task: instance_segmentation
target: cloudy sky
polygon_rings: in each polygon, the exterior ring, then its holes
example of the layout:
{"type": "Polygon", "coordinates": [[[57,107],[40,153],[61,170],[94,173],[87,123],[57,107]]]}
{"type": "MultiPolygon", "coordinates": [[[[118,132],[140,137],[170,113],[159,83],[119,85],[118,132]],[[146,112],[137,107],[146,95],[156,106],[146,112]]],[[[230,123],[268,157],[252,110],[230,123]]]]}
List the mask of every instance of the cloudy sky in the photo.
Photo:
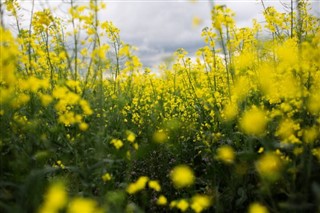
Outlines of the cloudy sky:
{"type": "MultiPolygon", "coordinates": [[[[107,5],[106,10],[100,14],[100,19],[105,20],[111,20],[121,31],[121,36],[122,40],[138,48],[137,54],[145,66],[156,66],[169,56],[176,50],[181,47],[188,51],[191,55],[199,48],[203,46],[204,44],[200,35],[202,29],[206,26],[210,26],[210,1],[206,0],[199,0],[194,3],[189,0],[104,0],[107,5]],[[192,23],[193,17],[197,17],[203,20],[202,24],[196,27],[192,23]]],[[[236,22],[238,26],[251,26],[251,20],[255,17],[259,22],[263,23],[262,13],[263,8],[259,0],[235,0],[231,1],[225,0],[215,0],[215,4],[225,4],[236,12],[236,22]]],[[[58,6],[57,11],[66,11],[67,4],[63,4],[61,0],[51,0],[49,5],[53,8],[58,6]]],[[[281,5],[278,0],[264,0],[266,6],[273,5],[280,9],[281,5]]],[[[319,15],[320,0],[316,0],[312,2],[312,10],[319,15]]],[[[30,8],[30,0],[20,1],[26,12],[30,8]]],[[[82,0],[77,2],[82,4],[89,1],[82,0]]],[[[40,1],[37,1],[37,8],[41,7],[40,1]]],[[[282,0],[282,3],[291,2],[288,0],[282,0]]]]}

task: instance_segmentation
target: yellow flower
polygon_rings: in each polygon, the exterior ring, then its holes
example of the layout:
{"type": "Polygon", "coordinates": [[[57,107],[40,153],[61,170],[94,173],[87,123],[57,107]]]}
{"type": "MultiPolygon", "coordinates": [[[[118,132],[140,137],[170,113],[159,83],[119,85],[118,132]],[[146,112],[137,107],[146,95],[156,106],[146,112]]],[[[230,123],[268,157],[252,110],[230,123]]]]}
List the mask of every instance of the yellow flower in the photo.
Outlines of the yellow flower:
{"type": "Polygon", "coordinates": [[[249,208],[248,213],[267,213],[269,212],[267,208],[261,204],[259,203],[253,203],[251,204],[250,204],[249,208]]]}
{"type": "Polygon", "coordinates": [[[316,157],[320,163],[320,148],[315,148],[313,149],[312,150],[312,155],[316,157]]]}
{"type": "Polygon", "coordinates": [[[301,141],[295,136],[296,131],[300,129],[300,127],[299,123],[295,123],[292,119],[285,119],[281,121],[275,135],[280,137],[282,141],[282,142],[286,143],[290,142],[291,143],[298,143],[301,141]]]}
{"type": "Polygon", "coordinates": [[[49,187],[49,189],[45,196],[45,200],[43,205],[40,207],[39,212],[40,213],[52,212],[56,212],[63,208],[66,205],[67,201],[67,194],[65,190],[65,186],[62,183],[58,182],[59,183],[55,183],[49,187]]]}
{"type": "Polygon", "coordinates": [[[161,192],[161,187],[158,181],[156,180],[150,180],[148,183],[149,188],[154,189],[154,190],[159,192],[160,190],[161,192]]]}
{"type": "Polygon", "coordinates": [[[176,205],[176,207],[182,211],[183,212],[185,212],[189,207],[189,203],[184,199],[182,199],[178,201],[176,205]]]}
{"type": "Polygon", "coordinates": [[[135,150],[138,150],[139,148],[139,144],[138,143],[134,143],[133,146],[135,150]]]}
{"type": "Polygon", "coordinates": [[[263,134],[265,131],[265,130],[267,123],[266,113],[262,110],[259,109],[254,106],[249,110],[245,112],[241,120],[240,121],[240,126],[241,128],[246,134],[258,136],[263,134]]]}
{"type": "Polygon", "coordinates": [[[256,163],[256,168],[261,177],[271,181],[274,180],[278,179],[280,174],[281,168],[282,167],[280,159],[276,154],[272,153],[265,153],[256,163]]]}
{"type": "Polygon", "coordinates": [[[201,195],[197,194],[192,197],[191,207],[194,211],[198,213],[199,212],[201,212],[206,209],[210,207],[211,203],[211,198],[209,196],[205,195],[201,195]]]}
{"type": "Polygon", "coordinates": [[[112,139],[110,143],[113,144],[116,149],[120,149],[123,145],[123,142],[119,139],[112,139]]]}
{"type": "Polygon", "coordinates": [[[259,155],[260,154],[264,152],[264,147],[260,147],[258,151],[259,155]]]}
{"type": "Polygon", "coordinates": [[[80,100],[79,103],[83,111],[84,115],[92,115],[93,113],[92,109],[90,107],[89,103],[85,100],[80,100]]]}
{"type": "Polygon", "coordinates": [[[58,159],[57,164],[60,168],[65,169],[65,167],[61,160],[59,160],[58,159]]]}
{"type": "Polygon", "coordinates": [[[133,132],[129,131],[126,131],[127,136],[127,140],[131,143],[133,143],[135,141],[136,137],[136,136],[133,132]]]}
{"type": "Polygon", "coordinates": [[[149,179],[147,176],[141,176],[136,182],[129,184],[128,188],[127,186],[127,191],[129,194],[133,194],[144,189],[149,179]]]}
{"type": "Polygon", "coordinates": [[[102,177],[102,180],[105,182],[109,181],[109,179],[110,181],[112,177],[111,176],[109,173],[105,173],[102,177]]]}
{"type": "Polygon", "coordinates": [[[169,208],[173,208],[176,207],[177,203],[176,199],[175,201],[174,199],[173,201],[171,201],[169,206],[171,207],[169,208]]]}
{"type": "Polygon", "coordinates": [[[202,24],[203,20],[202,22],[202,19],[196,16],[194,18],[193,16],[192,24],[195,28],[196,27],[202,24]]]}
{"type": "Polygon", "coordinates": [[[195,179],[194,173],[190,167],[186,165],[178,165],[180,166],[176,166],[171,172],[170,177],[173,183],[176,188],[182,188],[190,186],[194,183],[195,179]]]}
{"type": "Polygon", "coordinates": [[[167,203],[167,199],[164,195],[160,195],[159,198],[158,198],[156,203],[158,204],[156,205],[166,205],[167,203]]]}
{"type": "Polygon", "coordinates": [[[153,134],[153,141],[157,143],[161,143],[159,144],[166,142],[168,140],[168,136],[162,129],[157,131],[153,134]]]}
{"type": "Polygon", "coordinates": [[[67,213],[80,213],[78,212],[85,213],[92,213],[103,212],[101,209],[97,208],[97,204],[95,200],[90,199],[86,198],[82,198],[78,197],[80,198],[74,198],[69,204],[67,211],[67,213]]]}
{"type": "Polygon", "coordinates": [[[28,103],[30,99],[30,96],[26,94],[22,93],[22,94],[17,95],[12,103],[12,107],[14,108],[18,108],[28,103]]]}
{"type": "Polygon", "coordinates": [[[305,129],[303,133],[303,136],[304,142],[309,143],[311,143],[315,141],[318,136],[319,133],[318,132],[316,128],[317,127],[311,127],[306,129],[305,129]]]}
{"type": "Polygon", "coordinates": [[[295,147],[293,150],[293,154],[297,156],[301,155],[303,153],[304,149],[301,147],[295,147]]]}
{"type": "Polygon", "coordinates": [[[234,162],[235,155],[234,151],[232,147],[228,145],[224,145],[224,146],[219,147],[217,151],[217,158],[227,164],[230,164],[234,162]]]}
{"type": "Polygon", "coordinates": [[[89,125],[87,123],[83,122],[82,121],[79,125],[79,129],[82,131],[86,131],[89,127],[89,125]]]}
{"type": "Polygon", "coordinates": [[[225,121],[230,121],[232,120],[237,116],[238,112],[238,107],[236,103],[229,103],[228,106],[227,104],[223,110],[222,115],[223,113],[223,119],[224,117],[225,121]]]}
{"type": "Polygon", "coordinates": [[[61,99],[63,99],[68,92],[67,88],[58,86],[56,87],[55,87],[52,93],[54,98],[61,99]]]}
{"type": "Polygon", "coordinates": [[[320,112],[320,96],[318,92],[313,92],[310,96],[308,100],[307,106],[309,111],[310,112],[314,114],[316,114],[320,112]]]}
{"type": "Polygon", "coordinates": [[[40,95],[39,95],[41,102],[43,106],[48,106],[53,100],[53,99],[50,95],[42,94],[40,95]]]}

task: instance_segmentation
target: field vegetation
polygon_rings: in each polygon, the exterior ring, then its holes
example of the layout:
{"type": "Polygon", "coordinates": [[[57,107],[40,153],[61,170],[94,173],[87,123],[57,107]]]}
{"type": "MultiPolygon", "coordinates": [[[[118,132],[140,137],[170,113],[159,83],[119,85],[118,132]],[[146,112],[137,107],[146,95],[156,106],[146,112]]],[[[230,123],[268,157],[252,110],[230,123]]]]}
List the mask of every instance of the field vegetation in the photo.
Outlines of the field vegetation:
{"type": "Polygon", "coordinates": [[[0,212],[78,213],[113,212],[244,212],[255,213],[278,212],[320,212],[320,29],[319,18],[309,13],[310,5],[308,1],[298,0],[288,12],[279,12],[273,7],[264,7],[265,24],[252,19],[252,27],[237,28],[234,19],[235,13],[223,5],[215,5],[212,9],[212,25],[204,28],[201,35],[207,45],[198,50],[193,61],[184,49],[177,49],[173,66],[160,66],[158,73],[144,67],[134,52],[134,47],[122,41],[120,30],[110,21],[103,22],[99,20],[99,12],[107,5],[97,0],[92,0],[80,5],[71,0],[68,18],[56,17],[49,8],[38,11],[32,9],[30,21],[26,27],[21,27],[21,8],[17,0],[8,0],[1,6],[15,19],[17,34],[2,23],[0,35],[1,54],[0,66],[0,212]]]}

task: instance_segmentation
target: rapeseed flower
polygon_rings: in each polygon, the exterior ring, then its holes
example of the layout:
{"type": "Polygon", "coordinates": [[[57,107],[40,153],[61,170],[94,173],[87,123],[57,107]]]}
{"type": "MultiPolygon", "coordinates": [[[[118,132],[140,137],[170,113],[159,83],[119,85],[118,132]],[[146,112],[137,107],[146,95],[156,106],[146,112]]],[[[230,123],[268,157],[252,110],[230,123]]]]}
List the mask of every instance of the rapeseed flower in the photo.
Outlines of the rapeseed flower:
{"type": "Polygon", "coordinates": [[[67,209],[67,213],[80,213],[78,212],[85,213],[100,213],[104,212],[102,209],[98,208],[98,204],[95,200],[87,198],[78,197],[71,200],[69,204],[67,209]]]}
{"type": "Polygon", "coordinates": [[[318,160],[320,164],[320,148],[313,148],[312,151],[312,155],[316,157],[318,160]]]}
{"type": "Polygon", "coordinates": [[[190,167],[186,165],[180,165],[175,167],[174,167],[170,174],[170,177],[173,183],[176,188],[182,188],[191,186],[194,183],[195,179],[194,173],[190,167]]]}
{"type": "Polygon", "coordinates": [[[313,113],[314,114],[318,114],[320,111],[320,94],[318,92],[314,91],[314,93],[312,93],[308,99],[307,105],[309,112],[313,113]]]}
{"type": "Polygon", "coordinates": [[[53,100],[52,96],[45,94],[41,94],[39,95],[42,105],[46,107],[47,106],[53,101],[53,100]]]}
{"type": "Polygon", "coordinates": [[[123,143],[120,139],[112,139],[110,143],[113,144],[116,149],[120,149],[124,144],[123,143]]]}
{"type": "Polygon", "coordinates": [[[41,206],[39,210],[39,213],[56,212],[57,212],[63,208],[67,203],[68,197],[65,188],[64,184],[60,182],[58,182],[51,185],[46,193],[44,198],[44,202],[41,206]]]}
{"type": "Polygon", "coordinates": [[[86,131],[89,127],[89,125],[87,123],[83,122],[82,121],[79,125],[79,129],[82,131],[86,131]]]}
{"type": "Polygon", "coordinates": [[[275,134],[277,136],[279,136],[283,143],[300,143],[300,141],[298,137],[297,139],[296,133],[299,129],[300,131],[300,124],[289,118],[285,119],[283,119],[280,123],[277,130],[275,134]]]}
{"type": "Polygon", "coordinates": [[[159,183],[159,181],[155,180],[150,180],[148,183],[149,188],[154,189],[154,190],[159,192],[160,190],[161,192],[161,187],[159,183]]]}
{"type": "Polygon", "coordinates": [[[136,135],[131,131],[127,130],[126,133],[127,137],[127,141],[130,141],[128,142],[133,143],[135,141],[136,137],[136,135]]]}
{"type": "Polygon", "coordinates": [[[159,205],[166,205],[167,203],[167,199],[164,195],[160,195],[158,199],[157,200],[156,204],[159,205]]]}
{"type": "Polygon", "coordinates": [[[189,203],[186,201],[188,200],[182,199],[178,201],[177,200],[176,208],[180,209],[183,213],[184,212],[189,208],[189,203]]]}
{"type": "Polygon", "coordinates": [[[129,185],[126,190],[129,194],[133,194],[142,190],[145,189],[147,183],[149,179],[147,176],[143,176],[139,177],[137,181],[133,183],[129,184],[129,185]]]}
{"type": "Polygon", "coordinates": [[[231,164],[233,163],[235,158],[235,154],[234,150],[231,146],[227,145],[226,145],[219,147],[217,151],[217,159],[218,159],[222,161],[227,164],[231,164]]]}
{"type": "Polygon", "coordinates": [[[267,213],[269,212],[267,208],[261,204],[256,202],[251,204],[250,205],[248,211],[248,213],[267,213]]]}
{"type": "Polygon", "coordinates": [[[157,131],[153,134],[153,141],[160,144],[163,143],[164,143],[168,140],[168,136],[164,130],[162,129],[161,129],[157,131]]]}
{"type": "Polygon", "coordinates": [[[303,141],[306,143],[313,143],[316,139],[318,137],[319,133],[316,127],[315,126],[308,128],[304,129],[303,134],[303,141]]]}
{"type": "Polygon", "coordinates": [[[245,112],[240,120],[240,126],[243,131],[247,134],[256,136],[260,136],[265,133],[266,127],[268,121],[267,117],[266,112],[254,106],[249,110],[245,112]]]}
{"type": "Polygon", "coordinates": [[[222,114],[223,114],[223,118],[227,121],[230,121],[234,119],[238,114],[238,107],[236,103],[232,102],[229,103],[229,104],[224,107],[222,114]]]}
{"type": "Polygon", "coordinates": [[[111,176],[108,172],[103,175],[101,176],[103,177],[101,177],[104,182],[110,181],[112,178],[111,176]]]}
{"type": "Polygon", "coordinates": [[[196,27],[202,24],[203,20],[200,18],[196,16],[194,18],[193,16],[192,23],[193,27],[196,27]]]}
{"type": "Polygon", "coordinates": [[[256,168],[261,177],[264,179],[272,181],[276,180],[280,177],[280,173],[282,168],[282,164],[280,158],[276,154],[269,152],[267,153],[265,153],[256,163],[256,168]]]}
{"type": "Polygon", "coordinates": [[[209,196],[205,195],[203,195],[197,194],[192,197],[192,200],[190,206],[196,213],[203,212],[201,211],[205,210],[211,206],[211,198],[209,196]]]}

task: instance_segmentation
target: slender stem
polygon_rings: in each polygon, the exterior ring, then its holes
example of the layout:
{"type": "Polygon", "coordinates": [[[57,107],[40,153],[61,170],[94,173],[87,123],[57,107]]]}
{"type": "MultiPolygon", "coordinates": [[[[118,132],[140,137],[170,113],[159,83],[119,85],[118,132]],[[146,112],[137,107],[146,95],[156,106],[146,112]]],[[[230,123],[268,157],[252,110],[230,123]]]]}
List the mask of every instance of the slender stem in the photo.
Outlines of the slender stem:
{"type": "MultiPolygon", "coordinates": [[[[74,51],[73,49],[74,55],[74,80],[76,81],[78,77],[77,75],[78,73],[78,40],[77,35],[78,33],[76,31],[75,20],[73,16],[72,17],[72,23],[73,31],[74,47],[74,51]]],[[[74,4],[73,0],[71,0],[71,7],[74,8],[74,4]]]]}
{"type": "Polygon", "coordinates": [[[51,87],[53,90],[54,84],[54,70],[53,65],[51,61],[49,47],[49,38],[48,29],[46,29],[45,39],[46,49],[48,64],[50,68],[50,77],[51,87]]]}
{"type": "Polygon", "coordinates": [[[226,70],[226,75],[228,87],[228,94],[230,100],[231,98],[231,94],[230,83],[229,70],[229,66],[227,56],[227,52],[224,41],[222,33],[222,31],[220,28],[219,33],[221,41],[221,43],[224,55],[225,66],[226,70]]]}
{"type": "Polygon", "coordinates": [[[291,16],[290,23],[291,27],[291,31],[290,35],[292,39],[293,37],[293,26],[294,28],[293,23],[294,23],[293,18],[293,9],[294,11],[293,4],[293,0],[291,0],[290,15],[291,16]]]}
{"type": "Polygon", "coordinates": [[[297,30],[298,40],[299,48],[300,50],[300,45],[302,41],[302,20],[301,16],[302,2],[300,0],[296,0],[297,8],[297,30]]]}
{"type": "Polygon", "coordinates": [[[1,24],[0,22],[2,28],[5,29],[5,27],[3,17],[4,17],[3,14],[2,6],[3,6],[2,0],[0,0],[0,18],[1,22],[0,20],[1,24]]]}
{"type": "Polygon", "coordinates": [[[30,19],[29,29],[28,42],[28,53],[29,67],[28,69],[31,74],[32,72],[32,68],[31,64],[32,60],[31,51],[31,41],[32,29],[32,25],[34,10],[34,0],[32,0],[32,5],[30,19]]]}
{"type": "MultiPolygon", "coordinates": [[[[229,65],[229,71],[231,75],[231,79],[233,83],[234,81],[234,75],[232,61],[232,52],[231,45],[229,51],[228,49],[229,65]]],[[[226,32],[227,38],[226,45],[227,47],[227,43],[230,42],[230,36],[228,24],[226,24],[226,32]]]]}

